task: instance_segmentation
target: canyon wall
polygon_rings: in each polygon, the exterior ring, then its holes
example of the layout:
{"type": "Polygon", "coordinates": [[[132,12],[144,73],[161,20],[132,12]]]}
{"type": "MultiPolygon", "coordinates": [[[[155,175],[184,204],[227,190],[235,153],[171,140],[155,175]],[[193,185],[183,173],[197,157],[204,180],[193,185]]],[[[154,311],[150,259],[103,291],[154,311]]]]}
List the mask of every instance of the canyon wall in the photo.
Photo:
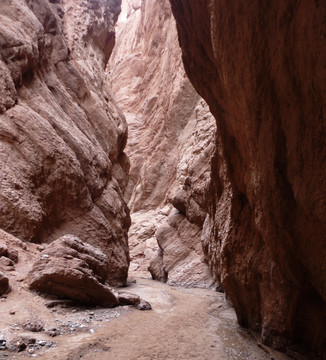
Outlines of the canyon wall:
{"type": "Polygon", "coordinates": [[[129,162],[124,150],[127,138],[127,125],[124,117],[116,105],[106,81],[104,70],[115,42],[114,25],[120,11],[120,0],[2,0],[0,6],[0,179],[0,228],[24,241],[40,243],[48,243],[65,234],[71,234],[101,249],[109,258],[109,282],[116,285],[126,283],[129,261],[127,233],[130,222],[129,212],[122,196],[127,180],[129,162]]]}
{"type": "Polygon", "coordinates": [[[170,0],[176,21],[186,72],[199,93],[208,103],[216,119],[222,147],[217,147],[212,169],[211,195],[208,215],[204,223],[203,239],[211,270],[233,302],[240,323],[260,331],[263,343],[280,348],[295,340],[306,342],[326,358],[326,248],[325,244],[326,222],[326,145],[325,96],[326,92],[325,3],[318,1],[252,1],[247,4],[235,1],[222,1],[170,0]],[[227,171],[221,176],[223,161],[227,171]],[[228,199],[225,195],[229,190],[233,195],[228,199]],[[230,187],[224,186],[229,181],[230,187]]]}
{"type": "Polygon", "coordinates": [[[214,150],[215,122],[206,105],[193,88],[186,76],[183,67],[176,29],[169,2],[165,0],[134,0],[122,2],[122,15],[119,19],[116,44],[108,65],[108,82],[120,107],[125,113],[129,128],[129,135],[126,151],[131,160],[130,178],[124,195],[131,209],[132,223],[129,234],[130,252],[132,260],[131,269],[146,272],[148,265],[154,278],[173,284],[191,285],[208,287],[213,284],[208,268],[205,262],[200,239],[202,227],[206,213],[206,195],[209,183],[210,169],[210,161],[214,150]]]}

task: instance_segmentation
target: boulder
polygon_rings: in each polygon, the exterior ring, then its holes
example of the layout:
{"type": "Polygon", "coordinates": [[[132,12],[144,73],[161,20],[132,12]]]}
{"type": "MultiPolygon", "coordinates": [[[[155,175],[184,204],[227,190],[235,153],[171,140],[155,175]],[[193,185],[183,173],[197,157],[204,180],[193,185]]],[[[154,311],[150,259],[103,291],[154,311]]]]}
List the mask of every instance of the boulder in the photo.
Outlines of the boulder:
{"type": "Polygon", "coordinates": [[[124,291],[118,293],[118,300],[120,305],[130,305],[135,306],[136,309],[141,310],[151,310],[152,308],[150,303],[140,298],[138,295],[124,291]]]}
{"type": "Polygon", "coordinates": [[[66,298],[71,299],[79,303],[89,305],[99,305],[111,307],[116,306],[118,302],[110,287],[105,284],[109,274],[109,267],[107,258],[102,251],[88,244],[84,243],[78,238],[72,235],[65,235],[47,246],[40,254],[27,278],[31,290],[54,295],[60,298],[66,298]]]}
{"type": "Polygon", "coordinates": [[[34,344],[35,344],[36,340],[36,339],[26,336],[16,336],[9,340],[6,345],[7,349],[12,352],[21,352],[25,350],[29,345],[34,344]]]}
{"type": "Polygon", "coordinates": [[[140,298],[138,295],[123,291],[125,292],[119,292],[118,295],[118,300],[120,305],[136,305],[140,303],[140,298]]]}
{"type": "Polygon", "coordinates": [[[8,249],[6,244],[2,242],[0,242],[0,257],[2,256],[6,256],[7,254],[8,249]]]}
{"type": "Polygon", "coordinates": [[[141,310],[151,310],[152,308],[150,303],[142,299],[141,299],[139,304],[135,305],[136,309],[141,310]]]}
{"type": "Polygon", "coordinates": [[[2,295],[10,291],[9,280],[7,276],[4,273],[0,272],[0,295],[2,295]]]}
{"type": "Polygon", "coordinates": [[[6,257],[8,258],[15,263],[17,263],[19,258],[18,250],[13,248],[8,248],[6,257]]]}
{"type": "Polygon", "coordinates": [[[163,282],[167,282],[168,275],[164,267],[163,256],[163,251],[159,248],[155,257],[153,257],[148,268],[148,270],[151,274],[153,280],[155,280],[163,282]]]}
{"type": "Polygon", "coordinates": [[[25,321],[22,326],[24,330],[32,332],[40,332],[44,330],[44,324],[37,316],[33,316],[25,321]]]}
{"type": "MultiPolygon", "coordinates": [[[[0,241],[0,258],[5,257],[16,263],[18,262],[18,256],[19,258],[18,250],[12,247],[8,247],[6,243],[7,240],[7,244],[11,239],[9,234],[9,239],[6,238],[6,234],[7,235],[5,232],[1,231],[0,236],[1,240],[0,241]]],[[[13,243],[9,245],[18,245],[13,242],[13,243]]]]}
{"type": "Polygon", "coordinates": [[[7,270],[12,269],[14,269],[14,262],[10,259],[8,257],[2,256],[0,258],[0,265],[1,267],[5,267],[7,270]]]}

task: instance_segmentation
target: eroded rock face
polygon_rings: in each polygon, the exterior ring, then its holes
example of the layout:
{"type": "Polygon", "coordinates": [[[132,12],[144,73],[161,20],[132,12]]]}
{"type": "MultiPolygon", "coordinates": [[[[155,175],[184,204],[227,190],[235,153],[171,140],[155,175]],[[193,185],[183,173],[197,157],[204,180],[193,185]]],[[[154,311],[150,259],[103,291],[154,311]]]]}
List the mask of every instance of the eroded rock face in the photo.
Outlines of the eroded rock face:
{"type": "MultiPolygon", "coordinates": [[[[129,136],[126,151],[131,160],[131,167],[129,181],[124,194],[131,209],[133,222],[129,234],[130,253],[133,260],[132,269],[146,270],[153,255],[158,261],[157,265],[151,264],[157,269],[156,273],[166,274],[166,279],[172,283],[185,283],[198,286],[210,286],[212,279],[207,271],[201,271],[201,267],[208,267],[204,264],[200,241],[201,228],[206,214],[205,194],[209,184],[210,162],[213,152],[213,140],[215,136],[215,122],[206,105],[194,90],[186,76],[182,64],[175,26],[169,2],[165,0],[143,0],[136,7],[134,2],[124,0],[117,39],[117,43],[109,63],[109,83],[119,104],[126,115],[129,127],[129,136]],[[184,240],[195,234],[196,238],[191,240],[197,244],[196,249],[191,256],[197,260],[192,262],[193,274],[203,274],[187,277],[191,274],[190,267],[175,266],[182,263],[183,258],[171,259],[171,253],[163,255],[170,246],[189,250],[193,244],[185,247],[184,240]],[[173,204],[182,213],[174,224],[175,234],[168,238],[169,246],[158,244],[156,233],[167,217],[173,211],[173,204]],[[179,225],[184,233],[181,238],[177,234],[179,225]],[[160,246],[159,252],[161,257],[156,258],[156,252],[160,246]],[[192,231],[195,225],[198,231],[192,231]]],[[[177,254],[184,256],[184,251],[177,254]]]]}
{"type": "Polygon", "coordinates": [[[218,131],[221,137],[221,149],[217,145],[212,171],[211,198],[209,214],[206,218],[203,232],[207,256],[215,278],[220,280],[235,307],[240,323],[261,331],[263,342],[281,348],[290,340],[306,341],[326,358],[325,319],[326,283],[326,249],[325,242],[326,220],[325,184],[326,134],[324,111],[325,103],[325,71],[326,53],[324,43],[326,4],[317,1],[279,2],[268,5],[264,2],[254,1],[247,6],[240,2],[220,1],[200,2],[192,0],[170,0],[177,25],[186,71],[193,84],[209,105],[217,121],[218,131]],[[224,160],[226,167],[226,177],[230,182],[229,188],[220,170],[224,160]],[[234,194],[230,199],[226,194],[230,191],[234,194]]]}
{"type": "Polygon", "coordinates": [[[1,20],[0,35],[0,228],[25,241],[50,242],[67,233],[74,234],[83,240],[101,248],[109,258],[111,273],[109,277],[112,284],[123,284],[126,280],[129,260],[127,240],[127,233],[130,223],[129,212],[123,199],[122,192],[127,181],[129,162],[123,151],[126,143],[127,129],[124,117],[116,105],[106,82],[104,69],[114,44],[114,25],[120,10],[120,1],[112,0],[77,1],[73,0],[50,1],[46,0],[3,0],[0,5],[1,20]]]}
{"type": "Polygon", "coordinates": [[[71,235],[65,235],[47,246],[40,254],[39,258],[35,262],[32,269],[28,275],[27,279],[30,289],[38,291],[42,293],[51,294],[63,298],[67,298],[86,305],[100,305],[112,307],[119,304],[112,290],[105,284],[108,278],[110,272],[109,263],[105,254],[98,249],[88,244],[83,243],[79,238],[71,235]]]}
{"type": "Polygon", "coordinates": [[[171,285],[191,286],[198,285],[210,287],[214,285],[213,281],[210,276],[209,270],[205,261],[200,240],[201,234],[201,228],[193,223],[189,223],[189,220],[183,215],[176,211],[171,213],[163,224],[156,230],[156,238],[160,248],[158,255],[151,260],[149,269],[153,278],[162,281],[166,281],[171,285]]]}

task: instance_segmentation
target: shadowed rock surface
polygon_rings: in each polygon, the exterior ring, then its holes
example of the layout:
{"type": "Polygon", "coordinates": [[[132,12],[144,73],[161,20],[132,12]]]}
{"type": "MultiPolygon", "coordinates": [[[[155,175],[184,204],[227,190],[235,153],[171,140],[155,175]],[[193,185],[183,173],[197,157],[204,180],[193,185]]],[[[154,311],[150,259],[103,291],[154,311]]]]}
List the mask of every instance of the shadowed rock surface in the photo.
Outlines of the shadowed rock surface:
{"type": "Polygon", "coordinates": [[[2,272],[0,270],[0,296],[4,294],[5,294],[10,291],[9,280],[7,276],[2,272]]]}
{"type": "Polygon", "coordinates": [[[326,5],[319,1],[254,2],[220,1],[170,0],[177,25],[186,71],[194,86],[207,102],[217,121],[218,132],[221,137],[221,148],[217,147],[212,170],[211,197],[209,213],[204,225],[204,243],[211,270],[216,280],[221,282],[234,305],[240,323],[260,331],[263,343],[282,348],[289,341],[307,342],[326,359],[326,320],[325,316],[326,286],[326,249],[325,242],[326,220],[326,170],[324,165],[326,157],[325,95],[326,91],[326,53],[324,44],[326,5]],[[226,162],[226,176],[220,176],[220,164],[226,162]],[[233,197],[226,196],[231,187],[233,197]]]}
{"type": "Polygon", "coordinates": [[[130,223],[129,212],[123,199],[122,192],[127,181],[129,162],[123,151],[127,137],[127,128],[124,116],[117,107],[106,82],[104,69],[114,45],[114,25],[120,10],[120,1],[114,0],[77,1],[73,0],[50,1],[46,0],[2,0],[0,6],[1,21],[0,26],[0,228],[25,241],[48,243],[67,233],[74,234],[84,241],[101,248],[109,258],[110,268],[109,280],[113,284],[124,284],[127,277],[129,258],[127,233],[130,223]]]}
{"type": "Polygon", "coordinates": [[[81,240],[74,236],[70,235],[66,235],[46,246],[38,258],[35,262],[32,269],[28,275],[27,279],[30,289],[64,298],[71,299],[79,303],[89,305],[100,305],[112,307],[119,304],[113,292],[105,283],[110,272],[108,260],[104,253],[88,244],[84,244],[81,240]]]}

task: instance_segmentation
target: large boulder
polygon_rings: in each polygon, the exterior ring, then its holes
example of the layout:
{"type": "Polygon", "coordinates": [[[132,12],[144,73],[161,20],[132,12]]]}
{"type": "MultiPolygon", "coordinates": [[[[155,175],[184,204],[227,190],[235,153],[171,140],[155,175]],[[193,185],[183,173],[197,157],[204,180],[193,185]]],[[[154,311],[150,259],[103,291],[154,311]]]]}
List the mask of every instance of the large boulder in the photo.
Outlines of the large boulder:
{"type": "Polygon", "coordinates": [[[118,304],[118,302],[110,287],[105,284],[109,274],[109,264],[107,258],[103,252],[96,248],[88,244],[84,243],[78,238],[72,235],[65,235],[47,246],[40,254],[27,278],[30,289],[62,298],[68,298],[80,303],[88,305],[100,305],[112,307],[118,304]]]}

